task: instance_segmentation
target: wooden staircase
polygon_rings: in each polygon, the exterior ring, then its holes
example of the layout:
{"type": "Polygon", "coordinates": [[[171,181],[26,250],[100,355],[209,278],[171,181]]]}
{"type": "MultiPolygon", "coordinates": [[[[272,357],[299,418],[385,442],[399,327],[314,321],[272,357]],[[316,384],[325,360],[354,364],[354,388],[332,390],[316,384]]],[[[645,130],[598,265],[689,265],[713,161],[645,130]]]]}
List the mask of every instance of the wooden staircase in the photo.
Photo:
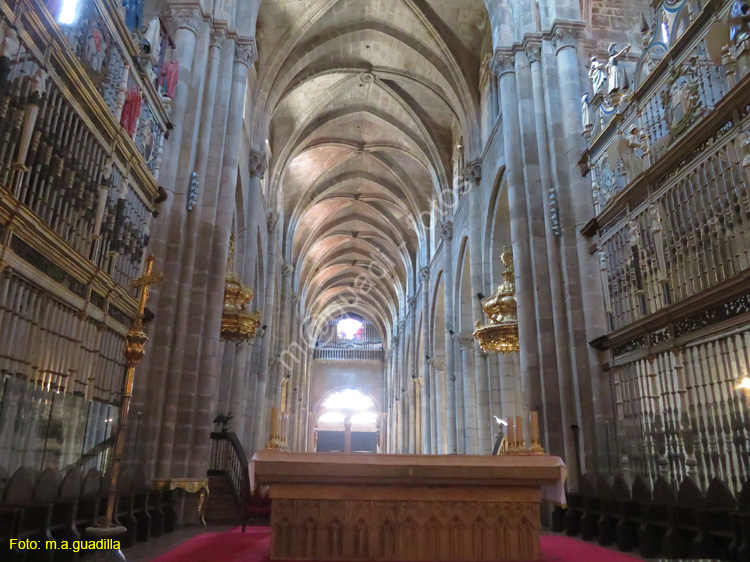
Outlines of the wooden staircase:
{"type": "Polygon", "coordinates": [[[241,508],[229,477],[224,474],[219,475],[209,475],[209,485],[210,495],[206,510],[205,517],[208,524],[237,524],[241,521],[242,513],[241,508]]]}

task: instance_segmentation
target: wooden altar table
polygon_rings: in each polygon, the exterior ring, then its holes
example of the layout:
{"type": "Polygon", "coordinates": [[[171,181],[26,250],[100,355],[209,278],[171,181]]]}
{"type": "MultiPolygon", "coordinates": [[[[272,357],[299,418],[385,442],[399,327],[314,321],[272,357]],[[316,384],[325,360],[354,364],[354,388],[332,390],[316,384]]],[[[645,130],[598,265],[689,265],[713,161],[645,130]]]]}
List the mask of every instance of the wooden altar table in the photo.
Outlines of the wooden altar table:
{"type": "Polygon", "coordinates": [[[564,504],[565,465],[560,458],[547,456],[434,456],[316,453],[294,453],[265,450],[255,454],[250,463],[251,486],[267,490],[271,499],[271,560],[369,560],[530,561],[539,560],[540,505],[542,498],[564,504]]]}

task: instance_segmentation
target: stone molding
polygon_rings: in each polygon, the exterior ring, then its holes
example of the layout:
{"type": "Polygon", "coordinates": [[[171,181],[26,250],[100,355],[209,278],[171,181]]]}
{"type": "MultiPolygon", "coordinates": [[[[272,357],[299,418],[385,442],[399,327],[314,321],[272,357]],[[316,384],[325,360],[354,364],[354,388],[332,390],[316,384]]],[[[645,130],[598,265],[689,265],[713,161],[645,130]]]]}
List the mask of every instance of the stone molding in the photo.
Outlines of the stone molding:
{"type": "Polygon", "coordinates": [[[267,229],[269,234],[273,234],[275,232],[279,217],[276,213],[270,213],[267,218],[267,229]]]}
{"type": "Polygon", "coordinates": [[[250,148],[249,155],[249,171],[251,176],[263,178],[267,169],[267,161],[265,152],[258,151],[250,148]]]}
{"type": "Polygon", "coordinates": [[[447,559],[461,561],[476,560],[480,561],[537,559],[539,555],[538,529],[540,525],[540,508],[538,503],[520,500],[498,501],[470,501],[449,497],[440,501],[405,501],[398,499],[373,500],[369,499],[344,500],[274,499],[271,522],[272,530],[271,555],[273,559],[344,560],[439,560],[442,553],[447,559]]]}
{"type": "Polygon", "coordinates": [[[481,159],[477,158],[467,163],[463,171],[463,177],[465,181],[469,182],[473,182],[478,184],[481,180],[482,176],[482,163],[481,159]]]}
{"type": "Polygon", "coordinates": [[[171,7],[171,17],[175,24],[176,30],[183,29],[187,29],[193,32],[196,36],[199,34],[203,19],[200,7],[196,6],[171,7]]]}
{"type": "Polygon", "coordinates": [[[452,240],[453,236],[453,229],[454,225],[452,221],[444,221],[440,223],[440,235],[442,240],[447,241],[452,240]]]}

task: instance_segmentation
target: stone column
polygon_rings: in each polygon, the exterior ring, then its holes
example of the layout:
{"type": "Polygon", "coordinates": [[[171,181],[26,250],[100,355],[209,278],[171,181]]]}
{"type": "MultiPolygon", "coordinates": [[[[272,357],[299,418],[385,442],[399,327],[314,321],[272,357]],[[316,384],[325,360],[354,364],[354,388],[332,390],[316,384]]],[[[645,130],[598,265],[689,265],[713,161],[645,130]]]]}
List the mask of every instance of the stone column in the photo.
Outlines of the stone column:
{"type": "Polygon", "coordinates": [[[392,434],[392,424],[393,412],[392,408],[393,398],[393,389],[391,379],[392,368],[393,348],[387,350],[385,354],[384,377],[385,382],[384,405],[385,425],[386,429],[384,441],[384,451],[389,454],[392,450],[391,446],[392,434]]]}
{"type": "Polygon", "coordinates": [[[266,255],[267,259],[265,274],[265,300],[263,320],[266,327],[261,343],[260,364],[261,370],[258,374],[258,385],[256,409],[256,421],[254,425],[253,449],[256,450],[264,448],[268,440],[267,424],[270,413],[266,398],[270,367],[270,354],[272,339],[273,313],[276,279],[276,261],[278,241],[276,234],[278,215],[272,214],[268,216],[267,227],[268,234],[266,255]]]}
{"type": "MultiPolygon", "coordinates": [[[[484,322],[484,315],[481,305],[481,301],[477,295],[485,293],[484,278],[483,270],[484,266],[482,243],[483,238],[480,185],[482,174],[481,163],[476,160],[469,163],[464,171],[464,178],[470,186],[470,214],[471,220],[470,243],[470,268],[472,291],[474,296],[472,300],[472,315],[474,322],[484,322]]],[[[490,424],[489,403],[489,378],[487,357],[482,352],[478,345],[473,345],[474,353],[473,364],[474,362],[473,380],[476,409],[475,421],[477,445],[476,453],[484,455],[491,453],[493,444],[490,424]]]]}
{"type": "Polygon", "coordinates": [[[418,364],[417,360],[419,351],[419,341],[416,324],[416,297],[408,297],[409,330],[411,334],[412,343],[410,356],[407,357],[408,365],[408,374],[407,383],[409,391],[409,447],[408,452],[415,455],[418,451],[418,444],[417,440],[420,433],[419,428],[417,390],[418,392],[418,376],[417,372],[418,364]]]}
{"type": "Polygon", "coordinates": [[[478,454],[478,450],[475,405],[477,402],[474,377],[475,371],[473,362],[474,340],[472,333],[460,333],[455,341],[459,344],[461,350],[462,376],[464,380],[463,388],[464,418],[465,453],[470,455],[478,454]]]}
{"type": "Polygon", "coordinates": [[[392,336],[393,354],[391,365],[391,374],[390,378],[392,387],[392,414],[391,429],[393,453],[399,453],[400,443],[400,435],[401,431],[400,426],[399,408],[401,407],[401,389],[399,379],[399,369],[398,364],[399,356],[400,336],[397,334],[392,336]]]}
{"type": "MultiPolygon", "coordinates": [[[[303,357],[299,364],[294,367],[291,374],[290,427],[290,443],[295,452],[297,449],[297,440],[298,428],[300,421],[299,415],[300,409],[300,384],[305,362],[303,357]]],[[[300,299],[298,294],[293,293],[291,299],[292,303],[291,320],[290,318],[288,340],[289,344],[297,342],[296,337],[298,333],[297,327],[298,321],[298,312],[300,299]]]]}
{"type": "MultiPolygon", "coordinates": [[[[569,188],[560,192],[560,210],[564,243],[575,249],[576,272],[572,262],[567,271],[577,273],[577,283],[569,284],[569,310],[582,310],[583,322],[569,314],[569,321],[574,342],[577,391],[580,408],[593,410],[595,423],[582,425],[584,463],[592,463],[579,468],[581,473],[607,465],[606,453],[607,447],[606,421],[612,426],[612,407],[611,388],[607,374],[601,372],[596,351],[586,343],[607,332],[606,317],[599,273],[598,256],[590,254],[589,243],[579,232],[594,213],[590,182],[582,176],[578,164],[585,147],[582,135],[580,69],[577,50],[581,27],[556,24],[553,31],[555,44],[563,130],[559,142],[564,143],[569,188]]],[[[618,463],[615,457],[611,462],[618,463]]],[[[577,470],[571,469],[573,475],[577,470]]]]}
{"type": "Polygon", "coordinates": [[[444,221],[441,225],[441,237],[443,246],[445,317],[445,352],[446,370],[445,374],[446,394],[446,426],[445,439],[440,452],[444,454],[457,454],[457,418],[454,351],[453,345],[454,321],[454,308],[453,304],[454,284],[454,265],[452,255],[453,221],[444,221]]]}
{"type": "MultiPolygon", "coordinates": [[[[174,405],[167,406],[170,388],[168,373],[171,355],[171,344],[176,296],[179,282],[179,271],[166,271],[165,280],[161,286],[153,288],[149,306],[155,309],[160,320],[155,325],[155,332],[152,337],[152,352],[145,357],[140,369],[149,375],[136,378],[136,390],[133,405],[134,409],[144,408],[150,415],[151,432],[145,432],[144,446],[150,469],[147,474],[167,474],[171,457],[167,455],[160,464],[159,460],[162,456],[161,441],[173,439],[174,423],[170,418],[165,424],[164,411],[174,405]]],[[[176,26],[174,55],[179,64],[179,78],[172,104],[171,120],[174,125],[169,141],[164,145],[164,162],[160,174],[160,180],[170,192],[168,198],[160,207],[160,216],[153,224],[150,248],[157,258],[157,265],[162,270],[169,251],[168,242],[173,207],[178,218],[182,210],[179,205],[174,206],[175,192],[176,161],[182,145],[183,130],[192,80],[196,41],[203,23],[200,8],[196,6],[171,11],[176,26]]]]}
{"type": "Polygon", "coordinates": [[[243,116],[249,69],[257,56],[254,43],[248,44],[237,43],[236,48],[234,72],[221,180],[216,216],[216,223],[211,244],[211,258],[204,316],[203,337],[198,378],[192,389],[193,403],[191,456],[188,475],[204,476],[210,452],[210,436],[215,407],[215,389],[218,384],[218,374],[220,370],[223,344],[220,340],[220,330],[224,296],[224,289],[233,214],[235,209],[240,147],[243,139],[243,116]]]}
{"type": "Polygon", "coordinates": [[[541,206],[544,215],[546,242],[546,267],[549,277],[544,281],[549,283],[549,308],[543,316],[547,318],[551,316],[551,322],[540,322],[540,350],[543,362],[544,407],[541,432],[543,445],[548,452],[569,459],[575,455],[572,433],[567,430],[575,419],[575,396],[569,392],[564,381],[570,381],[570,355],[567,340],[567,326],[565,320],[565,287],[562,276],[559,233],[559,218],[552,214],[551,198],[556,197],[553,179],[547,132],[547,122],[541,64],[541,45],[530,44],[526,48],[526,55],[530,65],[532,83],[536,138],[542,193],[546,196],[541,206]],[[554,364],[550,360],[553,356],[551,345],[554,341],[554,364]]]}
{"type": "Polygon", "coordinates": [[[432,421],[431,398],[432,393],[430,371],[429,357],[431,356],[430,333],[429,284],[430,276],[430,271],[428,267],[420,269],[419,273],[421,285],[422,301],[422,340],[423,344],[422,348],[423,352],[422,363],[422,376],[423,380],[422,391],[422,409],[421,414],[422,442],[422,453],[429,454],[433,453],[432,445],[432,436],[431,425],[432,421]]]}
{"type": "Polygon", "coordinates": [[[500,79],[503,133],[504,139],[515,139],[515,142],[505,142],[504,146],[507,170],[506,170],[513,255],[515,263],[516,298],[518,306],[521,375],[523,383],[524,401],[533,403],[540,391],[539,378],[538,346],[536,330],[536,309],[534,295],[535,291],[529,233],[527,221],[528,213],[525,191],[520,124],[518,109],[518,100],[515,70],[515,57],[513,53],[496,49],[493,61],[493,67],[500,79]]]}
{"type": "MultiPolygon", "coordinates": [[[[279,319],[279,324],[277,328],[278,339],[277,354],[283,357],[287,356],[284,352],[288,350],[289,346],[289,314],[294,268],[292,263],[287,262],[283,264],[281,272],[282,276],[282,286],[281,301],[279,319]]],[[[277,365],[274,377],[274,404],[281,412],[281,389],[284,379],[289,377],[289,373],[293,366],[280,361],[277,365]]]]}

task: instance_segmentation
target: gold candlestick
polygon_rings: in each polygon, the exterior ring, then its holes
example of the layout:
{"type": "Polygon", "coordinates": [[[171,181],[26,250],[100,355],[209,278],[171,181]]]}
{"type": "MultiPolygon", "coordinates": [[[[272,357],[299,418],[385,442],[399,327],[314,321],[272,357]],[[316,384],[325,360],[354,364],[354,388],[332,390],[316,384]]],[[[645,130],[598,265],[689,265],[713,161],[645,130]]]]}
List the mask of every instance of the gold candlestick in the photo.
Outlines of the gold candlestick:
{"type": "Polygon", "coordinates": [[[132,283],[132,290],[143,288],[140,295],[138,313],[126,337],[126,345],[123,351],[128,365],[123,393],[122,403],[119,414],[119,419],[111,472],[111,479],[108,493],[106,515],[97,522],[97,527],[108,529],[114,519],[114,511],[117,495],[117,489],[122,453],[124,449],[127,422],[134,383],[135,369],[142,359],[145,353],[145,343],[149,340],[143,329],[143,319],[150,286],[158,284],[163,280],[163,274],[153,274],[154,256],[150,255],[146,260],[144,276],[132,283]]]}
{"type": "Polygon", "coordinates": [[[528,451],[535,454],[544,454],[544,449],[540,446],[539,428],[538,411],[531,411],[531,437],[532,443],[528,451]]]}

